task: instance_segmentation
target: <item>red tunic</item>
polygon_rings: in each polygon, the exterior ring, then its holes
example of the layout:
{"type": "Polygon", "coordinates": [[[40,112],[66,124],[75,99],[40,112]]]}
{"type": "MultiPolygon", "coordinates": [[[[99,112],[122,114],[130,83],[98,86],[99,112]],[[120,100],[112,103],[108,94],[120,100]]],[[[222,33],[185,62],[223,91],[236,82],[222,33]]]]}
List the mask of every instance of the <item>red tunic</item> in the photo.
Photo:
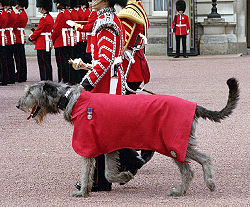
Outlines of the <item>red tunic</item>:
{"type": "Polygon", "coordinates": [[[120,149],[125,148],[136,149],[153,150],[164,155],[175,157],[179,162],[184,162],[188,145],[189,136],[197,103],[190,102],[173,96],[163,95],[116,95],[92,93],[83,90],[72,111],[72,120],[74,124],[74,129],[72,143],[74,151],[81,156],[88,157],[94,157],[120,149]],[[88,117],[88,111],[92,110],[92,117],[88,117]]]}
{"type": "MultiPolygon", "coordinates": [[[[34,32],[30,35],[30,39],[36,41],[35,46],[35,50],[46,50],[46,44],[48,44],[46,41],[46,38],[49,38],[49,41],[51,41],[51,33],[54,25],[54,21],[52,17],[49,13],[45,14],[44,14],[42,18],[40,20],[38,26],[34,32]],[[48,35],[48,37],[45,36],[48,35]]],[[[52,48],[52,46],[50,42],[49,43],[49,49],[51,50],[52,48]]]]}
{"type": "MultiPolygon", "coordinates": [[[[126,36],[126,49],[132,50],[133,46],[134,48],[135,41],[137,37],[140,33],[146,36],[147,38],[147,32],[149,24],[149,21],[142,5],[140,2],[129,3],[125,8],[126,9],[136,9],[136,11],[140,12],[138,13],[144,20],[144,26],[143,24],[139,24],[134,21],[130,18],[121,18],[121,20],[125,29],[127,35],[126,36]]],[[[127,80],[127,82],[140,82],[144,81],[144,83],[148,83],[150,78],[150,74],[148,66],[147,61],[144,54],[144,49],[141,50],[136,52],[134,56],[135,63],[131,65],[128,75],[127,80]]],[[[124,59],[123,64],[124,72],[126,72],[129,61],[126,59],[124,59]]]]}
{"type": "MultiPolygon", "coordinates": [[[[177,16],[176,29],[175,34],[178,35],[187,35],[190,29],[188,16],[184,14],[180,15],[180,14],[175,15],[177,16]]],[[[174,29],[175,22],[175,18],[174,17],[172,24],[172,29],[174,29]]]]}
{"type": "Polygon", "coordinates": [[[14,10],[10,8],[6,10],[8,20],[7,18],[7,20],[6,29],[5,27],[5,32],[7,40],[6,45],[11,45],[15,44],[15,38],[14,29],[13,29],[15,25],[16,21],[16,15],[14,11],[12,11],[14,10]]]}
{"type": "Polygon", "coordinates": [[[71,20],[71,16],[68,10],[66,9],[62,9],[57,16],[56,20],[55,21],[54,29],[52,35],[52,40],[54,44],[54,48],[62,47],[67,46],[71,46],[70,37],[69,27],[66,23],[67,20],[71,20]]]}
{"type": "Polygon", "coordinates": [[[26,43],[26,37],[25,32],[24,30],[27,24],[28,20],[27,14],[24,9],[20,9],[16,15],[16,23],[14,28],[14,32],[16,37],[16,43],[20,43],[22,44],[26,43]]]}
{"type": "MultiPolygon", "coordinates": [[[[105,8],[105,9],[98,11],[98,18],[95,23],[92,33],[91,42],[91,51],[93,60],[92,61],[93,69],[85,77],[94,89],[90,92],[101,93],[109,93],[110,87],[111,72],[111,68],[114,62],[116,57],[121,57],[124,44],[124,40],[125,32],[123,28],[122,24],[120,20],[111,8],[105,8]]],[[[117,87],[116,94],[122,94],[122,86],[121,81],[122,69],[123,68],[119,67],[118,72],[119,77],[117,87]]]]}
{"type": "Polygon", "coordinates": [[[6,40],[5,29],[7,24],[7,20],[8,20],[7,14],[4,9],[0,9],[0,45],[5,46],[6,44],[6,40]]]}

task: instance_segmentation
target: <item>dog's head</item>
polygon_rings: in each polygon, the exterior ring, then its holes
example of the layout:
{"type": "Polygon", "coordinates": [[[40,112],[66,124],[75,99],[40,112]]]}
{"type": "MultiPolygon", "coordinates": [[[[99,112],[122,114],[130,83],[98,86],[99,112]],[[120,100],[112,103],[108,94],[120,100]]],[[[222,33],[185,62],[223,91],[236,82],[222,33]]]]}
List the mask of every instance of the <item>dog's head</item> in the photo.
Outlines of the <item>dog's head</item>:
{"type": "Polygon", "coordinates": [[[44,117],[49,113],[59,113],[59,110],[57,106],[60,96],[59,91],[60,85],[57,83],[50,81],[41,81],[41,82],[26,86],[25,88],[25,92],[24,96],[20,98],[16,107],[21,110],[26,112],[30,112],[30,114],[28,118],[27,117],[28,121],[30,118],[34,119],[37,123],[42,122],[44,117]]]}

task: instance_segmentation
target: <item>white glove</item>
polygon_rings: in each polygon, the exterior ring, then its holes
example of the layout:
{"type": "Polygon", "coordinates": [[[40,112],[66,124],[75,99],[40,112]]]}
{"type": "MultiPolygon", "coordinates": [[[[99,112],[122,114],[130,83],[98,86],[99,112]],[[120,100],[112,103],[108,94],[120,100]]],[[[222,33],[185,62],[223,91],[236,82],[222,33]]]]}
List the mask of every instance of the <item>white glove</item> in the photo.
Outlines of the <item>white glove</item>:
{"type": "Polygon", "coordinates": [[[66,23],[67,24],[71,27],[73,27],[76,31],[78,28],[82,28],[82,25],[75,22],[71,20],[67,20],[66,23]]]}
{"type": "Polygon", "coordinates": [[[83,62],[81,58],[77,58],[79,59],[73,59],[75,60],[70,59],[68,62],[70,63],[68,64],[72,64],[72,67],[76,70],[85,69],[83,70],[88,70],[92,69],[90,65],[83,62]]]}

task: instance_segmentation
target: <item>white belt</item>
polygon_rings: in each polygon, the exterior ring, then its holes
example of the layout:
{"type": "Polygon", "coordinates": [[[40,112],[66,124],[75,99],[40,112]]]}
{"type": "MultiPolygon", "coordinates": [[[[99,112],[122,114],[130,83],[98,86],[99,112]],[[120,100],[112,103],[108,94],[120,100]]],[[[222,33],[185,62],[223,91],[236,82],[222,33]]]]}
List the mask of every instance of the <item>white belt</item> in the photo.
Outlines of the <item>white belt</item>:
{"type": "Polygon", "coordinates": [[[51,37],[50,39],[51,33],[42,33],[40,34],[45,36],[46,46],[46,51],[49,52],[50,51],[51,41],[51,37]]]}
{"type": "Polygon", "coordinates": [[[186,26],[186,24],[176,24],[176,26],[181,27],[186,26]]]}
{"type": "Polygon", "coordinates": [[[13,28],[5,28],[5,30],[9,30],[10,32],[11,43],[13,46],[14,42],[14,39],[13,28]]]}
{"type": "Polygon", "coordinates": [[[114,68],[118,66],[119,68],[119,64],[123,63],[122,62],[122,57],[116,57],[114,60],[114,61],[111,67],[111,76],[110,85],[110,89],[109,93],[112,94],[116,94],[116,92],[118,81],[118,68],[117,71],[114,70],[117,68],[114,68]]]}
{"type": "Polygon", "coordinates": [[[72,28],[69,29],[70,33],[71,45],[72,46],[74,46],[74,29],[72,28]]]}
{"type": "Polygon", "coordinates": [[[66,31],[68,31],[68,28],[62,28],[62,31],[63,43],[64,46],[68,46],[67,41],[66,31]]]}
{"type": "Polygon", "coordinates": [[[24,44],[25,42],[25,37],[24,28],[17,28],[17,30],[20,30],[21,38],[21,43],[24,44]]]}
{"type": "Polygon", "coordinates": [[[79,42],[80,40],[80,32],[78,31],[76,31],[76,41],[79,42]]]}
{"type": "Polygon", "coordinates": [[[5,46],[5,33],[4,35],[5,29],[0,29],[1,33],[2,41],[2,46],[5,46]]]}

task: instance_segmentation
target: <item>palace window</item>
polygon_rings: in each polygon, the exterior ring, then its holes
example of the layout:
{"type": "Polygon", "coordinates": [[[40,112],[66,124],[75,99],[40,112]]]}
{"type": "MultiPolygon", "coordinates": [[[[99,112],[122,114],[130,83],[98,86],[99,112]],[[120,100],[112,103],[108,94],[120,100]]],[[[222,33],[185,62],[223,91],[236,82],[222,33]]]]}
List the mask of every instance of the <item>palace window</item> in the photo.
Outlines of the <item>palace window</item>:
{"type": "Polygon", "coordinates": [[[154,0],[153,3],[153,16],[165,16],[167,15],[168,5],[168,0],[154,0]]]}

